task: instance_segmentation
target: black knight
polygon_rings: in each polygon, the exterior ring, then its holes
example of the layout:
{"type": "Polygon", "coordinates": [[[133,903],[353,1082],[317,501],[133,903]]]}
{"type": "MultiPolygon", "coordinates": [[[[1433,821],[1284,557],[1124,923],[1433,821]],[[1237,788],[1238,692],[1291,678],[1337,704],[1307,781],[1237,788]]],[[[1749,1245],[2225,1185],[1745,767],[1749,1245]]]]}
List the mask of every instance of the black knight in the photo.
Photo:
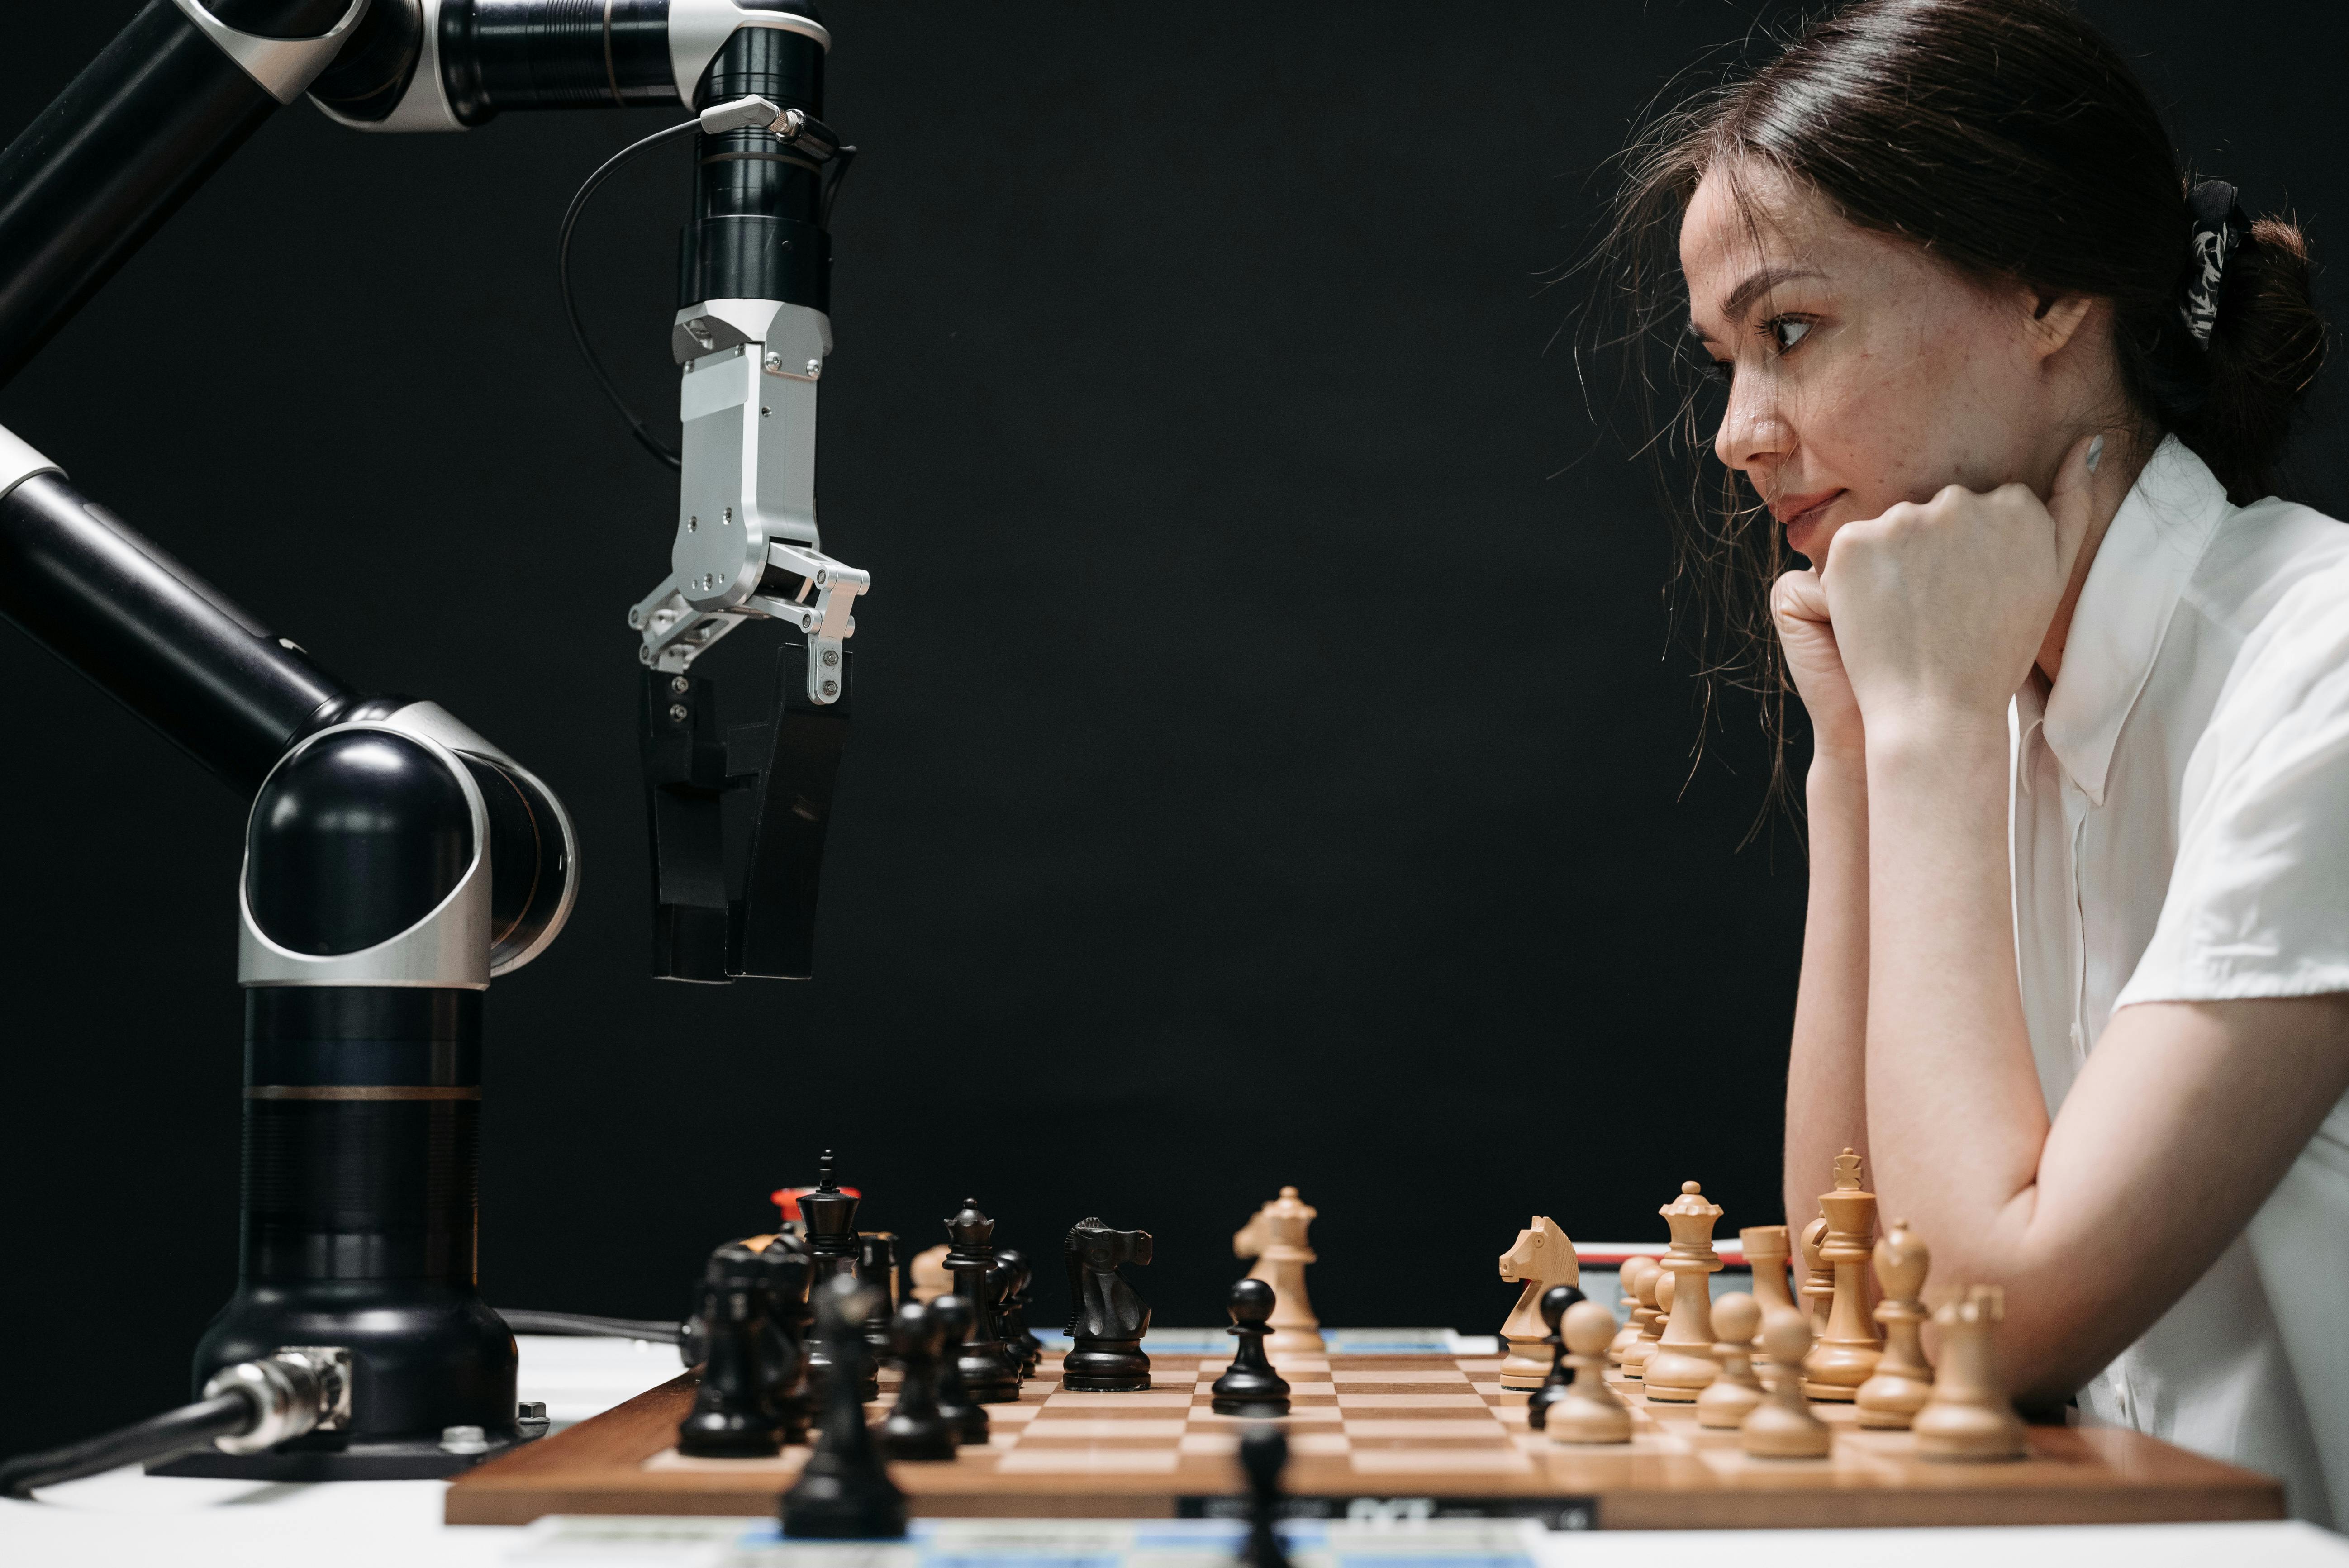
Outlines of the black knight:
{"type": "Polygon", "coordinates": [[[1067,1330],[1073,1343],[1064,1360],[1061,1386],[1070,1391],[1114,1392],[1146,1390],[1151,1387],[1149,1362],[1139,1345],[1149,1326],[1150,1309],[1118,1271],[1122,1264],[1147,1265],[1152,1260],[1153,1239],[1147,1232],[1113,1230],[1096,1218],[1086,1218],[1070,1230],[1065,1243],[1065,1261],[1072,1309],[1067,1330]]]}

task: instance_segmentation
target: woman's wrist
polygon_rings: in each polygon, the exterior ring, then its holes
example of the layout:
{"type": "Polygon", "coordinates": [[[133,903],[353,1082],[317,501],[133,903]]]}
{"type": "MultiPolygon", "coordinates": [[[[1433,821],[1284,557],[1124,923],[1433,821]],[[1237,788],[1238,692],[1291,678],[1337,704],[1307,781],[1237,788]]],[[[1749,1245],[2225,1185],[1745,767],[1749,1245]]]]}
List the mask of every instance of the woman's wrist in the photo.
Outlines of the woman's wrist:
{"type": "Polygon", "coordinates": [[[1808,814],[1815,823],[1844,809],[1863,810],[1868,789],[1868,773],[1865,745],[1856,744],[1849,748],[1816,747],[1806,778],[1806,793],[1808,814]]]}
{"type": "Polygon", "coordinates": [[[1930,768],[1993,749],[2002,757],[2009,745],[2008,718],[2004,709],[1977,711],[1957,707],[1920,707],[1878,717],[1868,723],[1864,746],[1865,767],[1872,774],[1915,765],[1930,768]]]}
{"type": "Polygon", "coordinates": [[[1864,777],[1867,754],[1867,734],[1856,717],[1847,725],[1826,725],[1814,719],[1812,732],[1812,752],[1809,772],[1812,779],[1849,775],[1864,777]]]}

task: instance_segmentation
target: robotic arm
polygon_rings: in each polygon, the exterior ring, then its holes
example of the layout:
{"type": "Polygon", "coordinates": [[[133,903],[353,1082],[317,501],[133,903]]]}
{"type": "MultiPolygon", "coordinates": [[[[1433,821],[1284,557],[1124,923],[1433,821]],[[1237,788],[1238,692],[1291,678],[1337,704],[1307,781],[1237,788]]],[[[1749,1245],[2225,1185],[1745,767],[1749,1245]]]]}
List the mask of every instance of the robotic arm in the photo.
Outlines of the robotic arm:
{"type": "Polygon", "coordinates": [[[816,891],[837,763],[845,741],[853,607],[870,577],[823,552],[813,504],[817,390],[831,346],[828,206],[851,152],[821,119],[828,33],[805,0],[378,0],[311,96],[330,117],[361,130],[457,130],[481,124],[502,110],[678,102],[698,111],[693,215],[681,239],[680,296],[668,343],[679,373],[680,452],[670,457],[681,477],[669,573],[626,614],[645,671],[640,727],[653,862],[656,975],[711,983],[744,976],[803,977],[812,972],[816,891]],[[696,658],[738,626],[761,619],[799,634],[782,648],[772,710],[763,724],[723,727],[714,684],[689,675],[696,658]],[[748,852],[729,861],[729,816],[748,852]]]}
{"type": "MultiPolygon", "coordinates": [[[[694,108],[695,189],[670,346],[680,370],[680,497],[669,574],[627,614],[643,670],[642,748],[654,850],[657,974],[702,982],[809,973],[817,876],[847,713],[853,607],[868,577],[823,553],[812,506],[816,392],[829,344],[827,201],[849,151],[821,120],[826,33],[808,0],[153,0],[0,158],[0,383],[11,377],[269,114],[305,95],[333,119],[363,131],[465,130],[507,110],[679,103],[694,108]],[[768,721],[724,727],[695,658],[738,625],[776,620],[793,632],[768,721]]],[[[576,896],[578,847],[568,816],[541,779],[433,703],[357,694],[72,486],[59,465],[0,429],[0,612],[254,799],[241,885],[239,980],[248,997],[241,1285],[197,1351],[198,1387],[280,1355],[322,1356],[349,1372],[340,1415],[272,1449],[202,1454],[184,1470],[284,1479],[443,1474],[480,1450],[444,1433],[481,1427],[494,1449],[515,1433],[513,1340],[473,1287],[482,990],[554,941],[576,896]]]]}

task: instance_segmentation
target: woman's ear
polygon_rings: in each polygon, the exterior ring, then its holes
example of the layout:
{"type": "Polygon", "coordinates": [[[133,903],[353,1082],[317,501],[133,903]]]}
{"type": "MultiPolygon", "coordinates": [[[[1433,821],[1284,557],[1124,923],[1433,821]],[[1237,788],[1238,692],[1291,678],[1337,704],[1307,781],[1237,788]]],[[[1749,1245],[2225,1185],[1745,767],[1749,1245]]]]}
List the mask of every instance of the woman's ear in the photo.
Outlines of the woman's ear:
{"type": "Polygon", "coordinates": [[[2044,360],[2063,349],[2073,339],[2096,301],[2091,295],[2067,294],[2033,294],[2032,314],[2026,327],[2026,340],[2035,356],[2044,360]]]}

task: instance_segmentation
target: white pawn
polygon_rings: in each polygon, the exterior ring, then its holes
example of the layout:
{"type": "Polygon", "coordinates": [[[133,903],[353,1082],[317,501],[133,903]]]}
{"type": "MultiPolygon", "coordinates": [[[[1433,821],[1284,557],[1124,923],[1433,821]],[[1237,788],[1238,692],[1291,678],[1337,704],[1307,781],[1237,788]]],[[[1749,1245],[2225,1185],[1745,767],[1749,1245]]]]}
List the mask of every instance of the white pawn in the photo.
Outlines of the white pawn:
{"type": "Polygon", "coordinates": [[[1712,1304],[1713,1325],[1719,1340],[1711,1348],[1721,1370],[1695,1400],[1699,1424],[1707,1429],[1736,1429],[1764,1398],[1763,1387],[1751,1365],[1751,1343],[1762,1315],[1761,1306],[1751,1295],[1729,1292],[1712,1304]]]}
{"type": "Polygon", "coordinates": [[[1831,1447],[1831,1430],[1809,1410],[1802,1391],[1802,1359],[1811,1347],[1813,1334],[1809,1316],[1800,1310],[1776,1309],[1767,1315],[1761,1336],[1772,1367],[1768,1397],[1752,1410],[1741,1426],[1741,1447],[1745,1453],[1758,1457],[1800,1459],[1826,1457],[1831,1447]]]}
{"type": "Polygon", "coordinates": [[[1642,1296],[1642,1281],[1660,1270],[1654,1260],[1644,1256],[1635,1256],[1624,1262],[1619,1274],[1626,1316],[1623,1326],[1611,1340],[1608,1354],[1610,1364],[1620,1367],[1630,1347],[1640,1339],[1643,1328],[1653,1314],[1653,1309],[1642,1296]]]}
{"type": "Polygon", "coordinates": [[[1676,1284],[1674,1276],[1651,1263],[1651,1267],[1641,1274],[1639,1288],[1645,1313],[1639,1337],[1624,1352],[1619,1367],[1626,1380],[1642,1381],[1647,1365],[1656,1352],[1669,1324],[1671,1305],[1676,1284]]]}
{"type": "Polygon", "coordinates": [[[1553,1442],[1574,1444],[1618,1444],[1630,1442],[1633,1427],[1630,1412],[1605,1384],[1608,1346],[1618,1327],[1612,1314],[1600,1303],[1583,1301],[1569,1308],[1560,1326],[1567,1351],[1567,1363],[1574,1371],[1573,1381],[1549,1409],[1545,1428],[1553,1442]]]}

